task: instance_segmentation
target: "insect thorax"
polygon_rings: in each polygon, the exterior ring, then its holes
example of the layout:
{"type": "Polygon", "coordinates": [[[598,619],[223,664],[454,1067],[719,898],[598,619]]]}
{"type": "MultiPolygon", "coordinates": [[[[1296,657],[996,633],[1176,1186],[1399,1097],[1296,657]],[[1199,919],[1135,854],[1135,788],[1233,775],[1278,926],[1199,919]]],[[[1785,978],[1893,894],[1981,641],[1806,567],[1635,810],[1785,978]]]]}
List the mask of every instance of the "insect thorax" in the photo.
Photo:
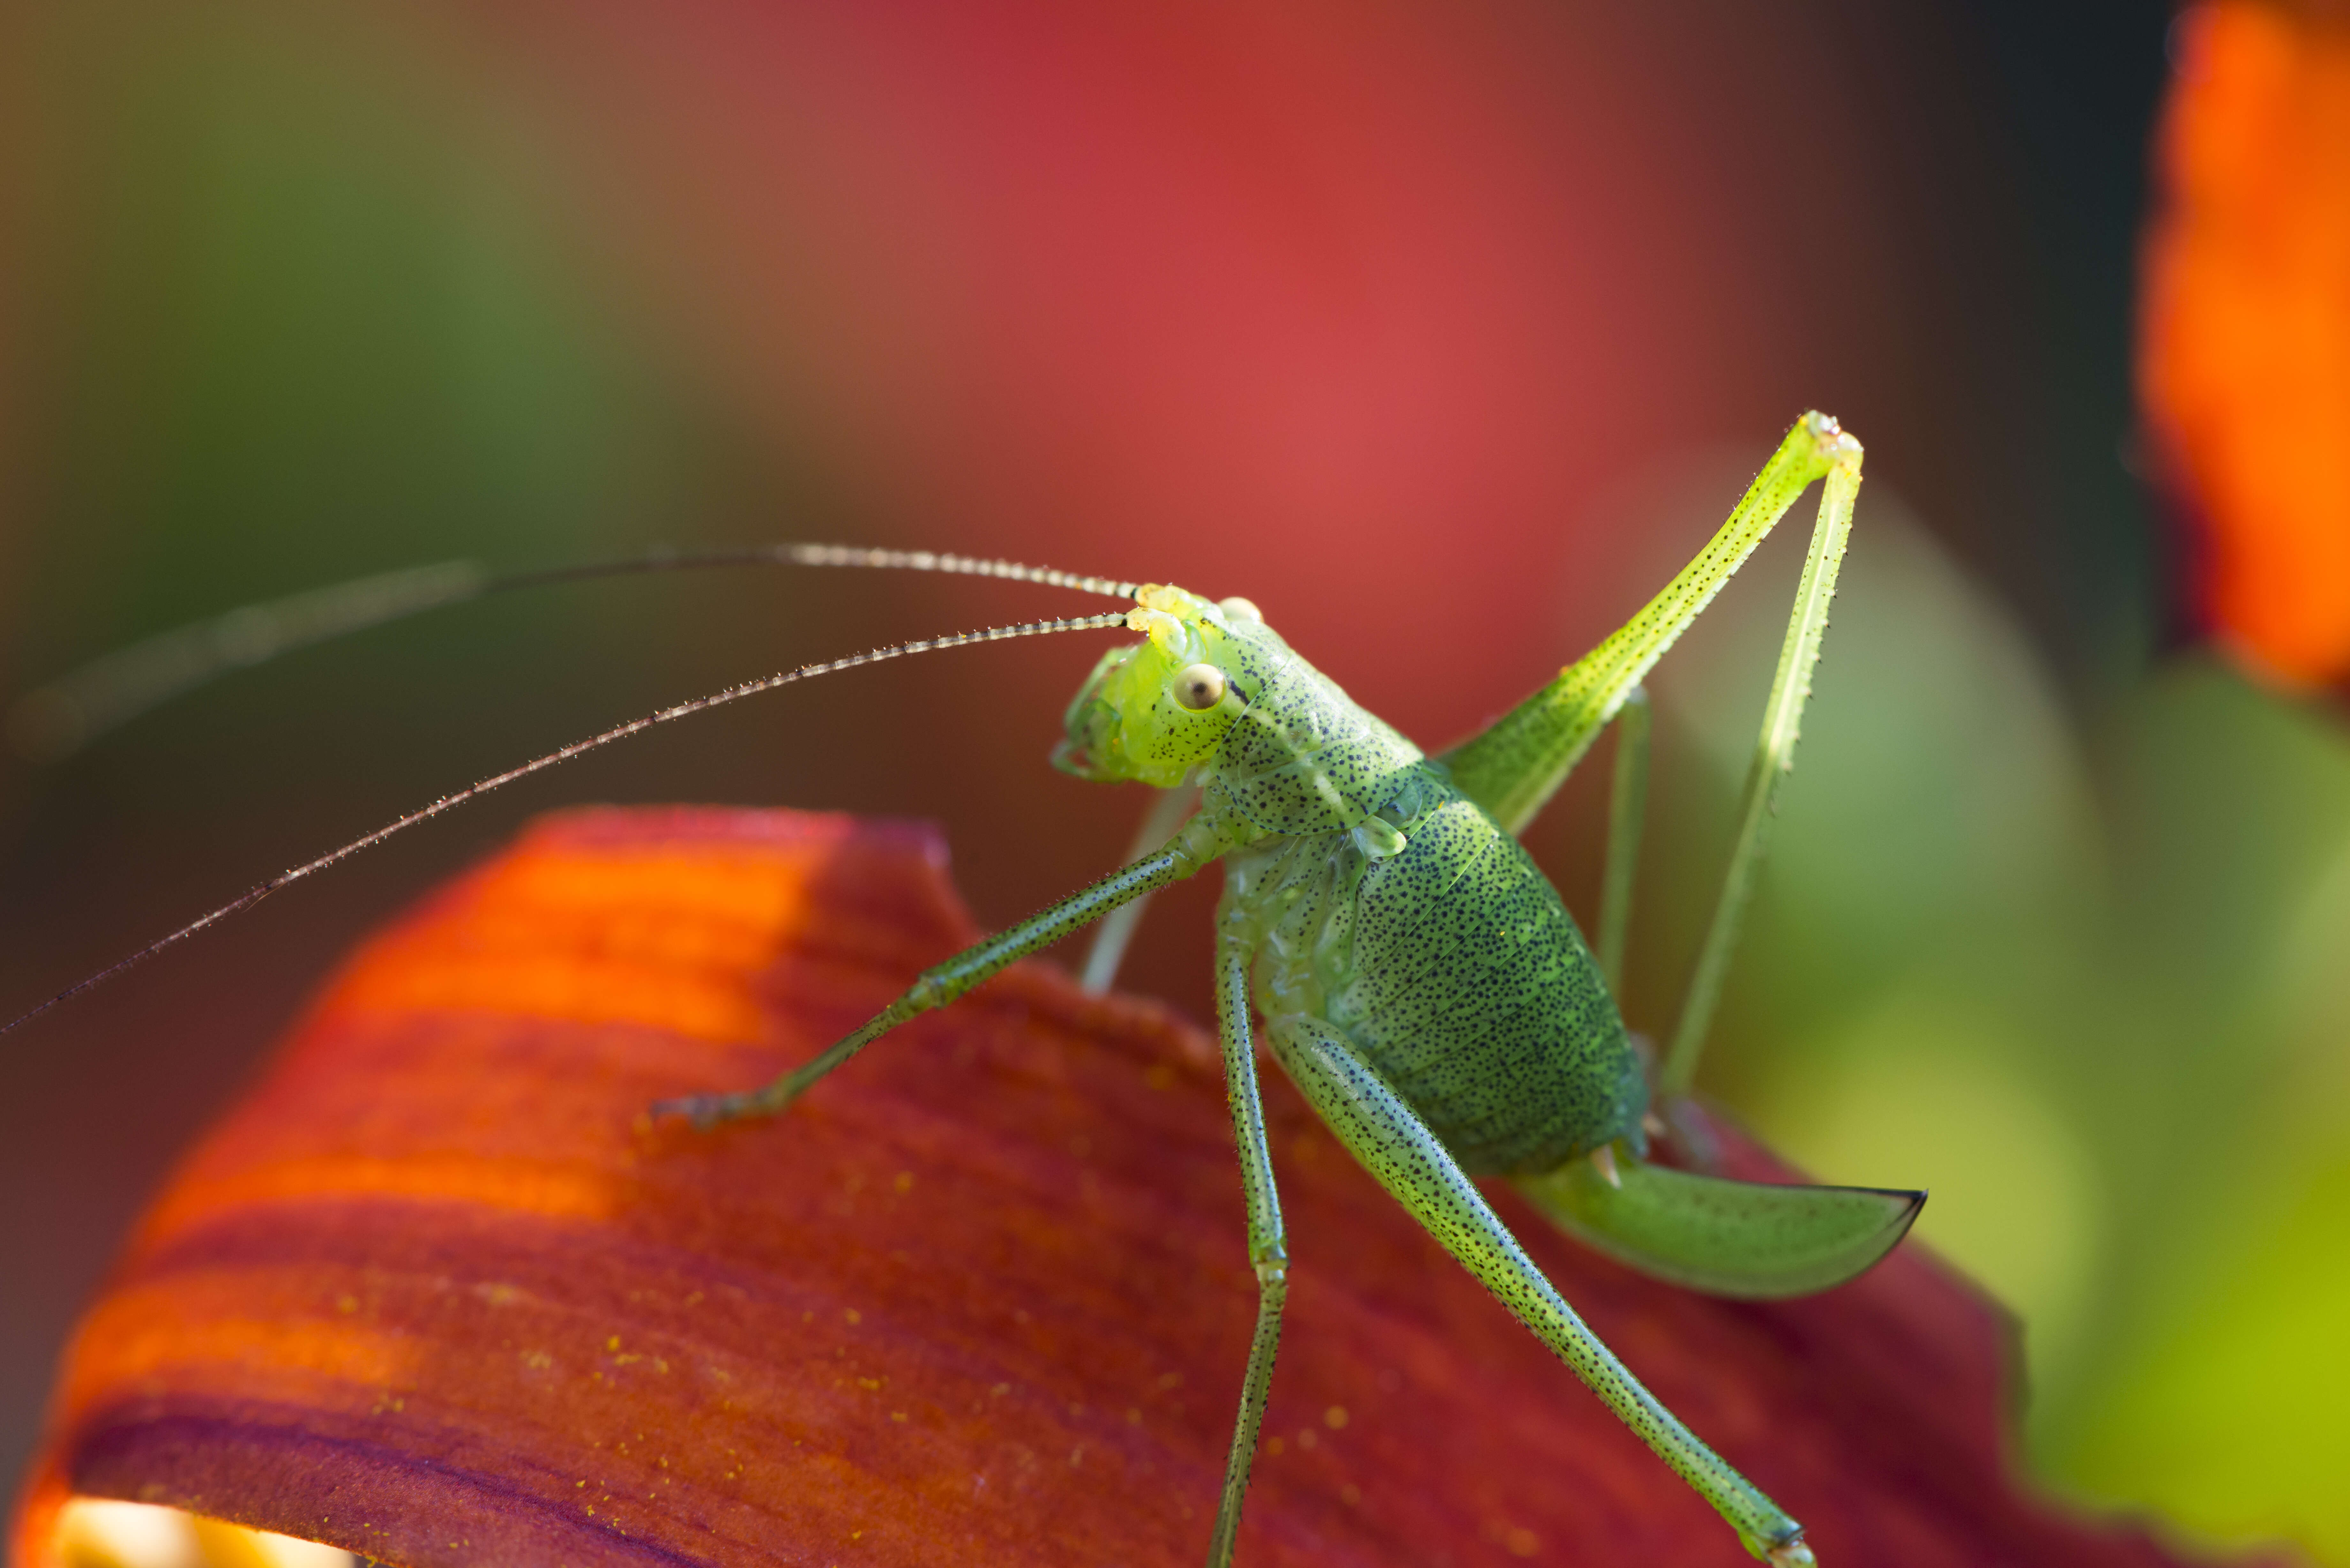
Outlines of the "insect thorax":
{"type": "Polygon", "coordinates": [[[1237,820],[1248,843],[1227,857],[1226,917],[1253,949],[1252,990],[1281,1054],[1284,1020],[1310,1014],[1337,1028],[1471,1171],[1538,1172],[1617,1137],[1639,1147],[1647,1083],[1594,959],[1557,895],[1515,839],[1453,785],[1447,773],[1267,633],[1249,639],[1236,678],[1255,682],[1256,696],[1202,772],[1203,812],[1237,820]]]}

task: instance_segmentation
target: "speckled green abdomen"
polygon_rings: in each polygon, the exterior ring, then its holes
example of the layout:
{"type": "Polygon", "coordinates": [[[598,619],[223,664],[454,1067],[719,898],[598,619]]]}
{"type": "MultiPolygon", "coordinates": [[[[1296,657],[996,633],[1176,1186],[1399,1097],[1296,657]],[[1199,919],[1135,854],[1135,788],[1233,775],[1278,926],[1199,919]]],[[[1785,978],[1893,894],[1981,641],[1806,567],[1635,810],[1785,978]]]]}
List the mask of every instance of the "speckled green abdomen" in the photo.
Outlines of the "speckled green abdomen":
{"type": "Polygon", "coordinates": [[[1364,861],[1352,890],[1348,951],[1326,981],[1326,1014],[1471,1173],[1541,1172],[1619,1137],[1639,1148],[1647,1091],[1640,1066],[1587,947],[1555,892],[1515,839],[1473,804],[1441,785],[1397,855],[1364,861]]]}
{"type": "Polygon", "coordinates": [[[1514,838],[1451,785],[1440,768],[1420,763],[1392,780],[1412,809],[1395,815],[1404,843],[1394,854],[1372,855],[1355,834],[1329,833],[1263,841],[1229,858],[1225,918],[1251,950],[1253,999],[1276,1031],[1284,1016],[1310,1015],[1335,1027],[1471,1173],[1537,1174],[1619,1137],[1639,1151],[1647,1083],[1593,957],[1557,895],[1514,838]]]}

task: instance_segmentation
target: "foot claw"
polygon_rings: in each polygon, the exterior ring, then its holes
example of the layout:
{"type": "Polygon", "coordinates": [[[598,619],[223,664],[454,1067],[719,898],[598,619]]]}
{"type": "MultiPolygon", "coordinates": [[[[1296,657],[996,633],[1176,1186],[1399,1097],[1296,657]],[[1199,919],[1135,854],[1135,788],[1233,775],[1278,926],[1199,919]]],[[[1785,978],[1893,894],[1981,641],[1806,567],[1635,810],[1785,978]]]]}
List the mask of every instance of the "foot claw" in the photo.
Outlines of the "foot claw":
{"type": "Polygon", "coordinates": [[[703,1094],[656,1102],[649,1110],[649,1115],[656,1121],[673,1116],[685,1117],[698,1131],[708,1131],[735,1114],[729,1103],[737,1096],[703,1094]]]}
{"type": "Polygon", "coordinates": [[[1766,1558],[1772,1568],[1815,1568],[1816,1559],[1799,1532],[1770,1549],[1766,1558]]]}
{"type": "Polygon", "coordinates": [[[655,1120],[673,1116],[685,1117],[698,1131],[708,1131],[724,1123],[776,1116],[798,1097],[796,1092],[776,1094],[772,1085],[766,1090],[724,1094],[702,1094],[657,1102],[649,1108],[649,1116],[655,1120]]]}

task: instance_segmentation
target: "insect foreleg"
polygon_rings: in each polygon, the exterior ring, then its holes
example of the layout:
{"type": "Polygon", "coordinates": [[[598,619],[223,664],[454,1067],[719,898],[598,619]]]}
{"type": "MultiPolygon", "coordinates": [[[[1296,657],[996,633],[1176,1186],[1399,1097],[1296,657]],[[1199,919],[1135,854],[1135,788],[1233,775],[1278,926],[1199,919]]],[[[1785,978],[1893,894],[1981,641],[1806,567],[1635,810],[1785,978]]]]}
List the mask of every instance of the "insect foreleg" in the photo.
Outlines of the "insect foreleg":
{"type": "Polygon", "coordinates": [[[1825,477],[1819,511],[1747,782],[1739,831],[1715,912],[1659,1077],[1659,1091],[1668,1097],[1685,1095],[1690,1088],[1764,848],[1778,785],[1791,767],[1802,715],[1826,627],[1839,566],[1846,547],[1860,475],[1861,450],[1847,435],[1835,450],[1835,460],[1825,477]]]}
{"type": "Polygon", "coordinates": [[[1725,1517],[1752,1553],[1783,1568],[1814,1562],[1797,1523],[1708,1448],[1653,1397],[1587,1327],[1525,1253],[1440,1140],[1329,1024],[1295,1014],[1272,1023],[1275,1053],[1293,1079],[1340,1140],[1451,1253],[1472,1272],[1678,1473],[1725,1517]]]}
{"type": "Polygon", "coordinates": [[[1217,1004],[1228,1091],[1246,1204],[1249,1256],[1259,1284],[1258,1311],[1208,1561],[1209,1568],[1226,1568],[1232,1559],[1239,1521],[1272,1377],[1285,1298],[1287,1262],[1284,1229],[1263,1115],[1249,1013],[1246,945],[1228,929],[1219,941],[1217,1004]]]}
{"type": "Polygon", "coordinates": [[[654,1116],[679,1113],[704,1128],[723,1121],[776,1114],[880,1035],[925,1012],[947,1005],[1018,960],[1042,950],[1120,906],[1191,875],[1221,851],[1222,844],[1211,831],[1188,831],[1157,853],[1129,864],[1011,928],[973,945],[928,971],[889,1006],[813,1060],[758,1089],[726,1095],[703,1095],[659,1103],[650,1109],[654,1116]]]}

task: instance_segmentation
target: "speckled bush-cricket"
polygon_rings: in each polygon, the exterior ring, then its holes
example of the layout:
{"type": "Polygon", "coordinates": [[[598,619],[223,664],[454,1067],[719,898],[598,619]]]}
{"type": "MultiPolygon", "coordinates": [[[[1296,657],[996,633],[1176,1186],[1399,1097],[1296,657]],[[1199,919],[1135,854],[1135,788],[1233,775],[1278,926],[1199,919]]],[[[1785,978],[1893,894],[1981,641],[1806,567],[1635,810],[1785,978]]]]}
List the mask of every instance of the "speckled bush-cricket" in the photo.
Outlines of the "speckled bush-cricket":
{"type": "Polygon", "coordinates": [[[1219,860],[1227,872],[1217,916],[1215,996],[1259,1305],[1207,1562],[1230,1563],[1280,1335],[1288,1257],[1255,1071],[1260,1040],[1341,1142],[1399,1201],[1727,1521],[1751,1553],[1781,1566],[1813,1562],[1800,1525],[1686,1429],[1590,1332],[1513,1239],[1472,1179],[1506,1176],[1563,1229],[1627,1264],[1696,1290],[1747,1298],[1799,1295],[1853,1278],[1898,1242],[1923,1201],[1916,1192],[1742,1183],[1647,1158],[1690,1085],[1793,749],[1853,514],[1862,449],[1830,419],[1800,420],[1705,549],[1628,623],[1481,733],[1431,758],[1362,708],[1285,645],[1251,602],[962,557],[803,545],[492,577],[462,564],[377,579],[246,610],[129,649],[19,706],[18,732],[71,740],[254,657],[457,598],[571,575],[743,563],[925,569],[1004,576],[1121,597],[1131,609],[925,640],[784,673],[654,713],[486,780],[279,877],[53,1000],[49,1006],[305,877],[487,790],[653,725],[812,676],[905,654],[1005,637],[1124,627],[1143,638],[1104,655],[1067,711],[1055,764],[1087,780],[1140,782],[1162,792],[1128,865],[926,971],[894,1003],[810,1062],[762,1088],[699,1096],[653,1107],[702,1125],[776,1114],[894,1026],[953,1001],[1015,961],[1101,920],[1087,982],[1107,987],[1142,899],[1219,860]],[[1612,995],[1621,973],[1646,770],[1645,675],[1814,479],[1823,497],[1746,789],[1731,862],[1673,1036],[1653,1070],[1627,1033],[1612,995]],[[1621,722],[1596,955],[1516,838],[1612,721],[1621,722]]]}

